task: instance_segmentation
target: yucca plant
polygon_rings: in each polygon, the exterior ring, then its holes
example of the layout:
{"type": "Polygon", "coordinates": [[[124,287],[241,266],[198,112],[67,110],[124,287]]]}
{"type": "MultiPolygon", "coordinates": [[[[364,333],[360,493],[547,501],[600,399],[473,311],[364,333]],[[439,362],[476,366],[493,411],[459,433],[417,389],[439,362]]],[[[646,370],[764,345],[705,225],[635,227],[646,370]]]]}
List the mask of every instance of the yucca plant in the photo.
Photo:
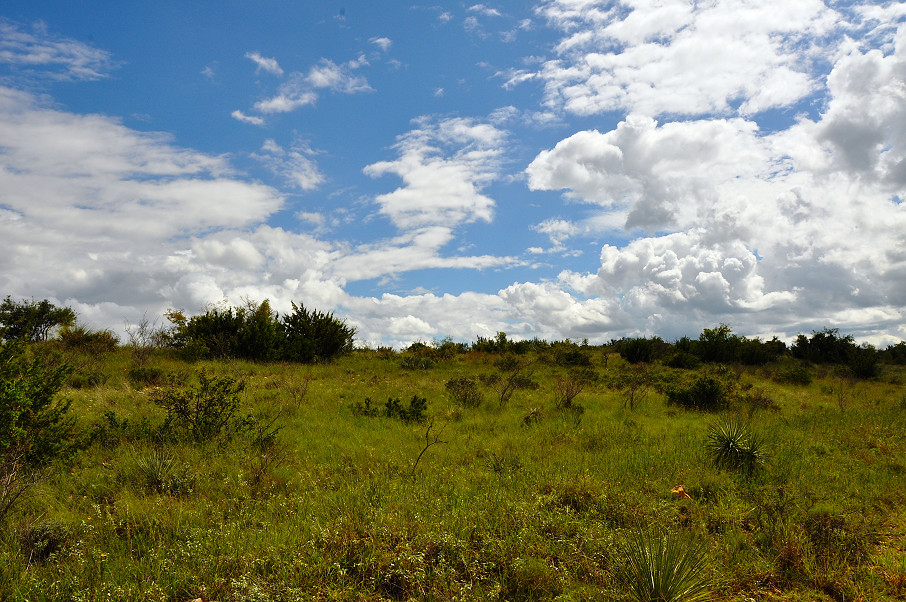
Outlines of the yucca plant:
{"type": "Polygon", "coordinates": [[[623,547],[623,551],[628,561],[625,577],[633,597],[640,602],[695,602],[710,599],[711,579],[705,572],[706,559],[704,543],[687,536],[672,534],[653,534],[635,531],[623,547]]]}
{"type": "Polygon", "coordinates": [[[751,475],[763,466],[765,458],[764,446],[761,439],[750,431],[749,427],[740,420],[728,419],[710,425],[706,447],[714,465],[720,469],[737,470],[751,475]]]}

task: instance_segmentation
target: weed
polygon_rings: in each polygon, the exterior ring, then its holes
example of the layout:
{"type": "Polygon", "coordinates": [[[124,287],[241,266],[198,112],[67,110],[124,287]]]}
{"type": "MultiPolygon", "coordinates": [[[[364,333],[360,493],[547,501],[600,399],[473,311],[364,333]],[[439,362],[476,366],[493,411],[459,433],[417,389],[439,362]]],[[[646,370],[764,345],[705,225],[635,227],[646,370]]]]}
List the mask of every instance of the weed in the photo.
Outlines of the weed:
{"type": "Polygon", "coordinates": [[[762,440],[752,433],[747,425],[735,419],[726,419],[711,425],[708,434],[707,450],[715,466],[719,468],[737,471],[747,474],[753,474],[763,466],[765,454],[762,440]]]}
{"type": "Polygon", "coordinates": [[[710,599],[711,579],[705,574],[706,552],[703,544],[686,536],[670,534],[654,534],[634,532],[622,549],[629,565],[623,574],[634,598],[640,602],[696,602],[710,599]]]}

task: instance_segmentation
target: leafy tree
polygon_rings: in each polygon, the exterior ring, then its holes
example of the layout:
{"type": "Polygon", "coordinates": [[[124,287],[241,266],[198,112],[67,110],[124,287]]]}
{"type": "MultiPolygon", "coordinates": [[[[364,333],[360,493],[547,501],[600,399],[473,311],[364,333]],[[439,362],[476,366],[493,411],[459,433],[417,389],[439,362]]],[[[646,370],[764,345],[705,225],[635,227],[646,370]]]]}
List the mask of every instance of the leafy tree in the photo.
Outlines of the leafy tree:
{"type": "Polygon", "coordinates": [[[53,328],[71,326],[75,323],[76,316],[73,310],[67,307],[59,308],[52,304],[48,300],[16,302],[8,295],[0,305],[0,336],[5,340],[21,340],[29,342],[46,341],[53,328]]]}

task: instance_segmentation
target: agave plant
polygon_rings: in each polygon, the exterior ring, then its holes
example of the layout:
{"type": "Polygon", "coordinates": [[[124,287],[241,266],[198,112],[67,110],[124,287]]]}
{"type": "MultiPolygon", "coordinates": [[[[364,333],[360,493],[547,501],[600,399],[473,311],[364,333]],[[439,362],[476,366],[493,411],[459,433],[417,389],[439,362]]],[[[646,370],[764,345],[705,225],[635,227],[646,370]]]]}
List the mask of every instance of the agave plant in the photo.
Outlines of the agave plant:
{"type": "Polygon", "coordinates": [[[704,544],[690,537],[672,534],[655,534],[636,532],[631,535],[623,550],[628,562],[625,576],[632,594],[640,602],[697,602],[710,599],[711,579],[705,574],[706,550],[704,544]]]}
{"type": "Polygon", "coordinates": [[[747,425],[739,420],[727,419],[711,425],[708,436],[707,449],[715,466],[722,469],[736,470],[751,474],[757,471],[764,464],[765,456],[764,446],[761,439],[750,431],[747,425]]]}

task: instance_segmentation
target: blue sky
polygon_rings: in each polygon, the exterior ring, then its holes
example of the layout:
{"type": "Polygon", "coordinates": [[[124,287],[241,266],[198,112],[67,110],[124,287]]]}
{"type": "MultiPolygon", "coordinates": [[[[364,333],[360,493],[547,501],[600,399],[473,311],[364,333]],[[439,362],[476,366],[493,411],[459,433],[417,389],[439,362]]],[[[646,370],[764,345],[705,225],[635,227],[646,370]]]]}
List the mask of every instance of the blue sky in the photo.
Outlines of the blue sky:
{"type": "Polygon", "coordinates": [[[361,343],[399,345],[449,336],[466,341],[504,331],[514,337],[608,339],[634,335],[692,336],[723,321],[746,336],[790,336],[829,325],[881,346],[906,338],[906,81],[906,8],[900,2],[563,0],[524,2],[414,4],[358,2],[64,2],[7,0],[0,9],[0,292],[69,304],[90,326],[119,330],[145,316],[155,320],[170,306],[196,314],[210,304],[268,300],[282,312],[294,301],[339,314],[357,327],[361,343]]]}

